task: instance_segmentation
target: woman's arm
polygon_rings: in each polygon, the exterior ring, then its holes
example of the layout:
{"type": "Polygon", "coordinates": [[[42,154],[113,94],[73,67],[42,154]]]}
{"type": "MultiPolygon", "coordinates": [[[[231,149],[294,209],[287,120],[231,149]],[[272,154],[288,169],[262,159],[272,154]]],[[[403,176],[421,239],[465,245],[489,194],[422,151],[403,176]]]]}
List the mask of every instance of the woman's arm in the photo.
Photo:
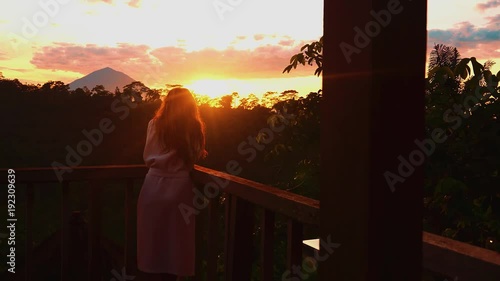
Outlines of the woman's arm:
{"type": "Polygon", "coordinates": [[[146,164],[148,164],[147,162],[147,158],[150,154],[151,146],[152,130],[153,124],[153,119],[151,119],[148,124],[145,144],[143,152],[143,159],[146,164]]]}

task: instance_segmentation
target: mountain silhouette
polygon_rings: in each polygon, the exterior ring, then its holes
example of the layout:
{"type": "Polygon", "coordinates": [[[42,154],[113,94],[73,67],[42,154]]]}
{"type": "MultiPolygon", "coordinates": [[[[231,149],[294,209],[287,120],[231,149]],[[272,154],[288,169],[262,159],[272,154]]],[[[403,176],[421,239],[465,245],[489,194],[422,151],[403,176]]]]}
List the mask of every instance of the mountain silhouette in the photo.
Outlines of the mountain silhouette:
{"type": "Polygon", "coordinates": [[[97,85],[104,85],[105,89],[113,93],[116,87],[123,91],[123,86],[135,81],[137,81],[126,74],[122,72],[117,71],[109,67],[108,67],[95,71],[85,76],[74,81],[69,84],[70,90],[74,90],[78,88],[82,88],[85,86],[90,90],[97,85]]]}

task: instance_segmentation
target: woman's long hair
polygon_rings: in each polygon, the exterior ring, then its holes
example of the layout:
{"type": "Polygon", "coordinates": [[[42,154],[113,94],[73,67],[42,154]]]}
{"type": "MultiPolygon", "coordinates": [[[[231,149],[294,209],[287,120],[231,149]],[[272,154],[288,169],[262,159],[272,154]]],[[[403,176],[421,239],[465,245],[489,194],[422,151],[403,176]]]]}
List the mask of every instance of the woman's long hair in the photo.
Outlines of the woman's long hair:
{"type": "Polygon", "coordinates": [[[170,90],[164,99],[160,107],[157,111],[153,119],[157,134],[165,152],[171,150],[176,150],[179,155],[187,165],[191,165],[202,158],[206,157],[207,153],[205,149],[205,126],[200,116],[197,104],[192,94],[188,89],[179,87],[170,90]]]}

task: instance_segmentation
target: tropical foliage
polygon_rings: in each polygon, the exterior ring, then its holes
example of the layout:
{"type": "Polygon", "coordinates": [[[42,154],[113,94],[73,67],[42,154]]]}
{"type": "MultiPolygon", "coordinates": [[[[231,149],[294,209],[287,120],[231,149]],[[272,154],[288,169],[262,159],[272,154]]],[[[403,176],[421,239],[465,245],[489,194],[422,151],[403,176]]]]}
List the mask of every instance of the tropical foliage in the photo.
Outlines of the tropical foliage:
{"type": "Polygon", "coordinates": [[[435,150],[426,162],[425,207],[425,227],[429,230],[453,238],[500,251],[500,211],[500,123],[499,116],[500,112],[499,89],[500,72],[495,75],[490,70],[495,63],[489,60],[482,64],[474,57],[461,59],[457,48],[437,44],[430,55],[429,69],[425,97],[426,138],[431,140],[434,130],[442,130],[446,135],[446,141],[436,145],[435,150]]]}

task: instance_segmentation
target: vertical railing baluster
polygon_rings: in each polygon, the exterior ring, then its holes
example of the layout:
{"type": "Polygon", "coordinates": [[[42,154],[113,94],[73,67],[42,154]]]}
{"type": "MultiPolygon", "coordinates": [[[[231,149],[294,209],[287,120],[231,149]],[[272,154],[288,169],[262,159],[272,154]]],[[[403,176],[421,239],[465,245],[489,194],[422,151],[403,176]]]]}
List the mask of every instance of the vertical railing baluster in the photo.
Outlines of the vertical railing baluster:
{"type": "MultiPolygon", "coordinates": [[[[205,279],[203,279],[204,271],[203,273],[204,248],[205,244],[204,237],[204,232],[207,228],[206,223],[206,212],[202,209],[198,215],[194,216],[196,230],[195,235],[195,272],[194,281],[201,281],[205,279]]],[[[196,185],[199,191],[201,187],[200,185],[196,185]]],[[[193,221],[189,222],[193,224],[193,221]]],[[[191,221],[193,218],[191,216],[191,221]]]]}
{"type": "Polygon", "coordinates": [[[274,229],[275,218],[275,214],[271,211],[263,208],[262,216],[261,221],[261,280],[266,281],[272,281],[273,277],[273,264],[274,266],[273,257],[274,229]]]}
{"type": "Polygon", "coordinates": [[[218,242],[217,244],[218,222],[217,211],[218,207],[219,197],[211,199],[208,208],[208,235],[207,242],[208,246],[207,255],[207,281],[213,281],[217,280],[217,256],[218,242]]]}
{"type": "Polygon", "coordinates": [[[61,258],[61,281],[65,281],[68,280],[69,266],[69,222],[70,218],[69,205],[69,181],[63,181],[61,188],[61,207],[60,211],[61,221],[61,254],[60,252],[61,258]]]}
{"type": "Polygon", "coordinates": [[[134,237],[135,237],[136,226],[134,216],[137,216],[136,211],[132,207],[134,204],[134,195],[133,191],[134,179],[127,179],[126,183],[125,192],[124,208],[125,232],[124,259],[125,270],[128,275],[135,275],[137,271],[136,268],[136,261],[134,253],[134,249],[136,245],[134,237]]]}
{"type": "Polygon", "coordinates": [[[247,281],[251,278],[253,240],[252,236],[253,232],[254,220],[253,205],[247,201],[238,197],[233,196],[231,203],[231,210],[229,239],[227,239],[229,255],[228,260],[228,267],[225,272],[227,281],[247,281]]]}
{"type": "Polygon", "coordinates": [[[99,181],[91,181],[89,191],[89,219],[88,232],[89,242],[88,255],[89,259],[88,268],[88,281],[97,281],[101,280],[101,255],[100,251],[101,213],[101,207],[100,192],[102,192],[102,183],[99,181]]]}
{"type": "Polygon", "coordinates": [[[33,233],[32,229],[33,221],[34,194],[34,184],[31,182],[27,184],[26,188],[26,233],[25,266],[25,280],[29,281],[32,280],[33,271],[33,233]]]}
{"type": "Polygon", "coordinates": [[[228,277],[228,271],[231,266],[232,266],[232,262],[230,260],[231,252],[230,254],[230,249],[231,249],[229,241],[230,237],[230,228],[231,206],[231,201],[233,200],[233,196],[229,193],[225,193],[224,210],[225,214],[224,215],[224,272],[225,276],[224,280],[229,280],[228,277]]]}
{"type": "Polygon", "coordinates": [[[303,225],[299,222],[291,218],[288,219],[287,238],[287,269],[290,270],[292,269],[292,266],[301,266],[302,252],[303,225]]]}

